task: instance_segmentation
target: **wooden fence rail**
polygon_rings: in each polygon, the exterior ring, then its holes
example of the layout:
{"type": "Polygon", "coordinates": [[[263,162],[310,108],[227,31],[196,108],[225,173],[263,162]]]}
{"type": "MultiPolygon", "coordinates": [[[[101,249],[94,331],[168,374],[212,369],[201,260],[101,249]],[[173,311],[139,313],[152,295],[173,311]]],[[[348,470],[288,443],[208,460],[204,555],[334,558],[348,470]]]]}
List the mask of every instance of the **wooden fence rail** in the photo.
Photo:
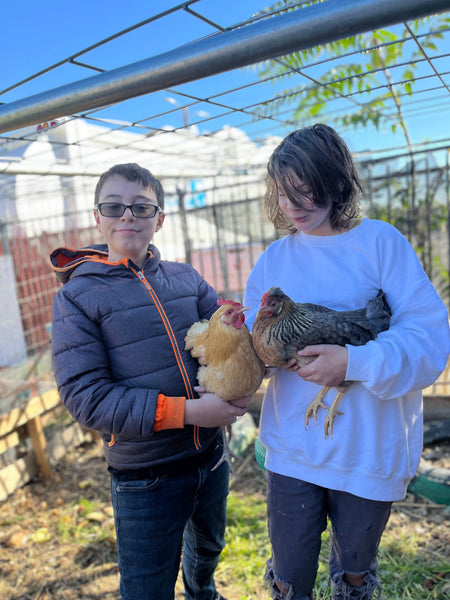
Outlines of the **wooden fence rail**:
{"type": "Polygon", "coordinates": [[[31,397],[24,406],[12,409],[9,413],[0,417],[0,456],[5,455],[12,461],[0,470],[0,501],[4,500],[17,489],[27,483],[38,474],[43,478],[50,478],[52,474],[52,466],[59,460],[71,449],[82,443],[85,439],[85,432],[81,426],[72,422],[64,427],[54,428],[51,439],[47,440],[44,428],[45,424],[50,424],[66,413],[56,389],[52,389],[41,394],[31,397]],[[18,458],[18,447],[25,439],[29,439],[31,448],[18,458]],[[10,455],[15,455],[11,460],[10,455]]]}

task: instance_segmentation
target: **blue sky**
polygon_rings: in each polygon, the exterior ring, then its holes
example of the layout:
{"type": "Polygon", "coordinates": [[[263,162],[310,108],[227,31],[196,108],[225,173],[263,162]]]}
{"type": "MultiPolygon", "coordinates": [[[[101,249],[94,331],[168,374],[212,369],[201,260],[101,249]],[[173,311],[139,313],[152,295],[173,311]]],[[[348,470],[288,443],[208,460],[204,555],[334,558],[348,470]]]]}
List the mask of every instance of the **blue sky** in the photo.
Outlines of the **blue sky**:
{"type": "MultiPolygon", "coordinates": [[[[78,0],[74,2],[62,2],[58,0],[15,0],[7,3],[2,9],[2,52],[0,56],[1,85],[2,89],[103,39],[160,12],[181,4],[181,0],[78,0]]],[[[105,69],[110,69],[165,52],[175,47],[212,33],[213,28],[195,18],[189,19],[184,15],[177,13],[171,17],[163,19],[165,30],[157,24],[149,25],[124,38],[115,41],[84,56],[79,60],[90,61],[105,69]]],[[[226,26],[246,19],[269,4],[262,0],[203,0],[191,5],[191,8],[226,26]]],[[[56,86],[74,80],[74,72],[86,77],[89,73],[69,66],[52,75],[47,75],[34,84],[28,84],[0,99],[5,103],[42,90],[44,80],[50,86],[56,86]]]]}
{"type": "MultiPolygon", "coordinates": [[[[182,0],[79,0],[70,3],[53,0],[18,0],[5,3],[2,12],[2,52],[0,56],[1,90],[88,47],[105,38],[171,7],[179,5],[182,0]]],[[[175,47],[214,32],[211,26],[185,14],[176,13],[80,57],[81,61],[109,70],[165,52],[175,47]]],[[[202,0],[190,6],[224,27],[246,19],[271,3],[264,0],[202,0]]],[[[58,69],[1,96],[0,101],[9,102],[95,74],[91,71],[72,65],[64,65],[58,69]]],[[[148,97],[134,99],[107,109],[103,114],[110,118],[133,120],[152,114],[148,104],[154,100],[169,111],[171,105],[165,101],[166,93],[162,92],[148,97]]],[[[346,131],[344,136],[353,150],[376,149],[384,145],[393,146],[404,143],[401,135],[393,136],[388,132],[377,132],[369,128],[363,132],[346,131]]],[[[450,113],[432,112],[423,115],[414,122],[413,141],[418,142],[428,137],[436,138],[448,136],[443,123],[450,113]]],[[[217,76],[216,86],[224,90],[256,78],[254,72],[239,70],[217,76]]],[[[202,90],[203,83],[198,81],[182,89],[202,90]]],[[[449,53],[449,35],[441,44],[443,53],[449,53]]],[[[248,95],[248,104],[252,101],[252,89],[241,92],[248,95]]],[[[249,126],[249,135],[253,135],[256,126],[249,126]]]]}

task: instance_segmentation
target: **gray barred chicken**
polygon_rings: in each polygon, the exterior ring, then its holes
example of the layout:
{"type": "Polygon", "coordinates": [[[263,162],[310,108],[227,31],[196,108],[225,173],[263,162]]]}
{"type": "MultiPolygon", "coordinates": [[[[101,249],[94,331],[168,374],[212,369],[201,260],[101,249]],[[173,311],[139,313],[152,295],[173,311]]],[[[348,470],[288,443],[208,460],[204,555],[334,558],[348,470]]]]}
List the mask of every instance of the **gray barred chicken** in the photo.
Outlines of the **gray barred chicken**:
{"type": "MultiPolygon", "coordinates": [[[[298,356],[297,352],[307,346],[323,344],[351,345],[360,346],[376,338],[379,333],[389,328],[391,312],[385,298],[384,292],[380,290],[377,296],[369,301],[365,308],[347,311],[336,311],[321,305],[306,303],[296,303],[277,287],[273,287],[263,295],[260,308],[253,326],[252,337],[254,347],[259,357],[269,366],[283,366],[289,359],[294,358],[300,366],[304,366],[316,358],[298,356]]],[[[308,407],[305,414],[305,426],[306,428],[312,415],[317,424],[317,412],[320,407],[327,409],[324,430],[325,438],[333,436],[333,423],[338,411],[338,407],[345,392],[353,382],[346,381],[336,387],[337,393],[330,407],[326,406],[323,400],[330,388],[323,386],[308,407]]]]}

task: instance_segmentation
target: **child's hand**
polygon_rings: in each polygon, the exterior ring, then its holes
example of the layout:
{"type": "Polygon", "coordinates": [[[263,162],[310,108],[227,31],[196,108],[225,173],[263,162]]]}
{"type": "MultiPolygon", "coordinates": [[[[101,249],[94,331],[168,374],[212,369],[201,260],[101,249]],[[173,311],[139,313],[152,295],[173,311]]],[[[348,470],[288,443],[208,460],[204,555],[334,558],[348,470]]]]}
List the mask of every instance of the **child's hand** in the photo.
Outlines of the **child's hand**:
{"type": "Polygon", "coordinates": [[[221,427],[235,422],[238,417],[244,415],[250,402],[251,396],[247,396],[230,401],[226,401],[212,393],[205,393],[204,388],[195,388],[200,395],[199,399],[187,399],[185,409],[185,424],[195,425],[203,427],[221,427]]]}
{"type": "Polygon", "coordinates": [[[288,371],[294,371],[292,372],[298,371],[300,367],[295,358],[291,358],[284,364],[282,368],[288,371]]]}
{"type": "Polygon", "coordinates": [[[342,383],[345,379],[347,371],[348,359],[348,353],[347,348],[337,345],[323,345],[307,346],[297,354],[304,357],[313,356],[318,356],[315,360],[297,370],[298,375],[307,381],[310,381],[322,386],[334,387],[342,383]]]}

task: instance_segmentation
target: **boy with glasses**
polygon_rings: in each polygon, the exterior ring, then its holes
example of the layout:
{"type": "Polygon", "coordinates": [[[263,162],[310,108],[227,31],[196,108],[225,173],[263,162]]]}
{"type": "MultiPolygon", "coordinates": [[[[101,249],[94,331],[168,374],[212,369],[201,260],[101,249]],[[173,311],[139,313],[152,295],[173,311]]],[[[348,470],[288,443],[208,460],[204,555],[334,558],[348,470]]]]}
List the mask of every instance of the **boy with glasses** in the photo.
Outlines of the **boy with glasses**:
{"type": "Polygon", "coordinates": [[[147,170],[135,164],[115,165],[101,176],[96,187],[94,217],[105,244],[74,251],[61,248],[51,254],[52,265],[63,286],[56,295],[53,305],[52,346],[54,374],[62,400],[77,422],[101,433],[111,479],[111,491],[115,520],[122,600],[173,600],[183,543],[183,581],[187,600],[218,600],[222,597],[215,590],[214,574],[224,542],[229,473],[226,462],[214,469],[222,454],[222,440],[219,427],[232,423],[246,411],[250,397],[227,402],[213,394],[194,389],[198,364],[184,348],[185,334],[191,324],[201,319],[209,319],[217,308],[218,295],[190,265],[164,261],[151,241],[164,222],[164,193],[160,182],[147,170]]]}

